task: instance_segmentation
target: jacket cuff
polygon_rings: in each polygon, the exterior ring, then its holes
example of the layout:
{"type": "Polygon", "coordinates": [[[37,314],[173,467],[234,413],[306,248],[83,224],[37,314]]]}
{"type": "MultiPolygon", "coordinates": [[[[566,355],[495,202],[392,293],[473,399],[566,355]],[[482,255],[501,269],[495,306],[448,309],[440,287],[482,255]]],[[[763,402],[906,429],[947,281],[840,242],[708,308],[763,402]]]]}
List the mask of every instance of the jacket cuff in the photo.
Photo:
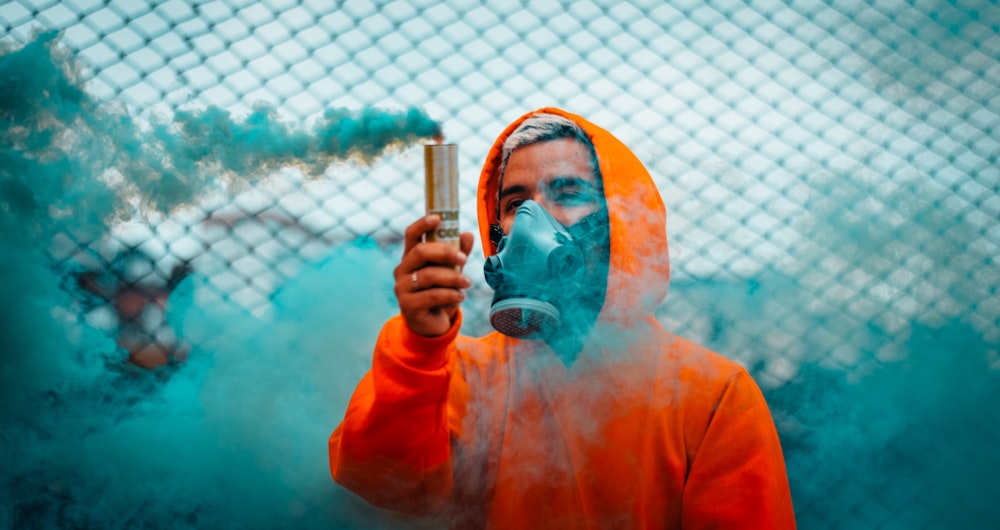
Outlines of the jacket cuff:
{"type": "Polygon", "coordinates": [[[416,334],[407,326],[404,319],[398,315],[392,318],[397,320],[396,325],[398,325],[403,347],[396,356],[399,363],[416,370],[429,371],[444,368],[449,360],[449,346],[453,344],[458,335],[462,322],[462,313],[459,309],[452,321],[451,327],[444,334],[434,337],[428,337],[416,334]]]}

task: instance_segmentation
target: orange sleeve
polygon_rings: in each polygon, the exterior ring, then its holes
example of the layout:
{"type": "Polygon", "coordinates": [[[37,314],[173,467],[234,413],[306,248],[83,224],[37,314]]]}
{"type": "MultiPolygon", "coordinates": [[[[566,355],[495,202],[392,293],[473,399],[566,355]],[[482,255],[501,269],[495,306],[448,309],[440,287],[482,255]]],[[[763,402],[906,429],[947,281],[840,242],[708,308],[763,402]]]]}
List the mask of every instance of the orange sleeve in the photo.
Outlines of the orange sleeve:
{"type": "Polygon", "coordinates": [[[727,381],[721,397],[713,413],[701,444],[693,460],[685,486],[682,513],[683,529],[759,529],[782,530],[795,528],[794,514],[784,461],[776,429],[762,394],[748,373],[742,369],[727,381]]]}
{"type": "Polygon", "coordinates": [[[330,470],[334,480],[376,506],[410,514],[429,514],[440,510],[448,500],[452,484],[449,423],[454,424],[448,406],[456,339],[461,323],[460,311],[451,328],[443,336],[428,338],[411,333],[401,316],[395,316],[383,326],[375,347],[372,367],[359,384],[349,403],[344,419],[329,439],[330,470]]]}

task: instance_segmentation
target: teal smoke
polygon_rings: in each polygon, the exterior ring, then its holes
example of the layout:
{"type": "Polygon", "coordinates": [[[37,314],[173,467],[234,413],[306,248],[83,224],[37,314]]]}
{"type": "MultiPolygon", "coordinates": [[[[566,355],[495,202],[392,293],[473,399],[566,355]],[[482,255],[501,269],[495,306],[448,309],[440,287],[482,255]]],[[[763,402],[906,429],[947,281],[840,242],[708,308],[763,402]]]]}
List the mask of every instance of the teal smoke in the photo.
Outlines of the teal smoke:
{"type": "Polygon", "coordinates": [[[69,226],[88,235],[101,234],[110,221],[131,216],[137,208],[165,212],[190,203],[202,194],[222,188],[241,189],[280,168],[295,166],[316,177],[337,159],[370,162],[390,148],[406,146],[421,139],[441,136],[441,127],[418,108],[404,111],[329,109],[307,130],[281,120],[275,107],[258,103],[247,117],[237,118],[217,107],[179,111],[169,118],[154,116],[148,126],[136,122],[124,106],[97,100],[84,91],[80,67],[71,50],[59,46],[57,32],[45,32],[19,49],[7,49],[0,57],[0,224],[9,241],[35,242],[69,226]]]}
{"type": "MultiPolygon", "coordinates": [[[[798,276],[770,268],[746,280],[674,281],[664,315],[682,318],[672,307],[696,307],[709,323],[710,335],[707,345],[716,351],[749,354],[751,372],[762,385],[781,437],[800,528],[993,528],[1000,525],[1000,512],[995,507],[996,477],[1000,475],[1000,408],[993,405],[1000,400],[1000,313],[997,298],[1000,275],[995,247],[988,242],[988,232],[998,226],[956,200],[953,189],[936,183],[932,174],[895,183],[860,166],[839,174],[817,168],[804,209],[810,213],[793,226],[803,237],[794,256],[808,267],[798,276]]],[[[995,167],[970,175],[947,175],[961,182],[993,182],[994,199],[998,174],[995,167]]]]}
{"type": "Polygon", "coordinates": [[[172,374],[123,370],[126,354],[105,331],[83,317],[87,295],[74,281],[81,265],[49,256],[55,240],[66,232],[82,246],[106,236],[114,223],[150,212],[168,213],[210,192],[243,190],[282,167],[294,166],[317,178],[336,160],[370,163],[386,152],[440,134],[440,126],[420,110],[329,109],[308,129],[281,121],[275,108],[258,104],[248,116],[236,117],[222,109],[184,110],[140,124],[122,104],[94,99],[86,90],[74,52],[60,45],[57,33],[47,31],[21,47],[0,48],[0,298],[0,425],[0,527],[43,528],[289,527],[312,526],[376,517],[375,511],[353,502],[333,484],[323,464],[331,420],[342,414],[352,382],[360,377],[379,323],[387,317],[391,293],[383,281],[391,272],[386,250],[363,241],[343,246],[311,264],[271,298],[277,313],[264,319],[202,298],[208,280],[196,272],[177,288],[168,306],[169,322],[194,345],[190,361],[172,374]]]}
{"type": "MultiPolygon", "coordinates": [[[[169,322],[195,346],[190,363],[164,381],[154,375],[124,376],[107,369],[123,357],[106,334],[78,322],[75,298],[59,287],[68,272],[44,258],[45,239],[65,228],[100,235],[110,219],[129,215],[136,199],[147,208],[167,210],[198,195],[194,190],[252,178],[255,169],[291,164],[320,168],[333,152],[366,159],[365,151],[349,152],[351,134],[379,137],[377,123],[416,129],[422,115],[414,110],[380,122],[346,110],[347,122],[334,111],[308,132],[279,122],[273,109],[262,107],[240,120],[219,109],[184,112],[141,129],[123,109],[88,97],[69,55],[50,34],[0,57],[1,108],[0,273],[0,320],[5,341],[0,369],[4,434],[0,437],[0,526],[125,528],[224,527],[405,526],[408,522],[358,504],[328,481],[324,442],[367,363],[376,328],[391,311],[387,281],[396,253],[362,242],[335,250],[275,295],[276,315],[263,318],[212,303],[207,279],[195,273],[173,294],[169,322]]],[[[809,226],[798,226],[813,244],[796,257],[819,268],[834,254],[844,269],[832,282],[768,271],[743,281],[674,282],[667,307],[686,298],[712,319],[711,348],[729,356],[752,350],[765,359],[798,356],[797,374],[785,383],[765,389],[783,441],[801,528],[988,528],[1000,526],[993,481],[1000,475],[998,393],[995,247],[982,241],[998,225],[950,210],[956,190],[924,175],[896,186],[861,170],[812,183],[809,226]],[[855,297],[855,314],[842,311],[842,288],[855,297]],[[900,305],[919,308],[904,318],[893,319],[900,305]],[[859,359],[839,361],[845,349],[859,359]]],[[[948,69],[940,64],[913,78],[920,50],[904,47],[871,58],[888,76],[864,76],[874,84],[899,83],[919,94],[948,69]]],[[[996,205],[997,173],[996,152],[958,183],[979,179],[996,205]]],[[[963,19],[943,1],[940,33],[961,33],[963,19]]],[[[760,381],[770,380],[766,361],[749,367],[760,381]]],[[[875,35],[884,24],[873,19],[868,30],[875,35]]]]}

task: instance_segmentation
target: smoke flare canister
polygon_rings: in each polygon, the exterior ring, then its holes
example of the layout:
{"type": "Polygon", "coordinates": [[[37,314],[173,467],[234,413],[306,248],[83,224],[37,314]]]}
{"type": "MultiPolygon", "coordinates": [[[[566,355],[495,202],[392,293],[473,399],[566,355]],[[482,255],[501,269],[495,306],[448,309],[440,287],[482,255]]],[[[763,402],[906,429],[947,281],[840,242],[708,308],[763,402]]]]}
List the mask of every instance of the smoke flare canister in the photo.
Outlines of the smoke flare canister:
{"type": "Polygon", "coordinates": [[[448,243],[456,248],[460,248],[459,209],[459,194],[456,144],[426,144],[424,149],[426,186],[426,213],[440,216],[441,221],[435,231],[427,235],[427,241],[444,242],[448,243]]]}

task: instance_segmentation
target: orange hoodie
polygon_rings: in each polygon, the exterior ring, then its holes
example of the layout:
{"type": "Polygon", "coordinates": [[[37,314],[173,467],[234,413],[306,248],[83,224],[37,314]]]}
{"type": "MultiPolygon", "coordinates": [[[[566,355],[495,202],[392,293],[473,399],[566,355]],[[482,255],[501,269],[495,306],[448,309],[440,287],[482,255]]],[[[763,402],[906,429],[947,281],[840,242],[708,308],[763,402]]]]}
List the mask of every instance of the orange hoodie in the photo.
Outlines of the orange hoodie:
{"type": "Polygon", "coordinates": [[[460,337],[461,312],[449,332],[430,339],[411,333],[399,315],[385,323],[375,347],[372,370],[359,382],[343,421],[329,439],[330,466],[334,480],[378,506],[402,512],[446,516],[452,528],[551,529],[584,528],[787,529],[795,526],[785,467],[775,427],[759,389],[742,366],[663,330],[652,314],[667,291],[669,265],[663,201],[647,171],[630,150],[608,132],[566,111],[550,108],[529,113],[512,123],[494,143],[481,175],[478,195],[481,238],[487,255],[496,252],[489,236],[489,224],[497,222],[496,202],[501,145],[525,118],[540,111],[558,114],[577,122],[590,135],[598,157],[610,218],[611,252],[605,304],[578,360],[568,367],[541,341],[518,340],[495,332],[481,338],[460,337]]]}

